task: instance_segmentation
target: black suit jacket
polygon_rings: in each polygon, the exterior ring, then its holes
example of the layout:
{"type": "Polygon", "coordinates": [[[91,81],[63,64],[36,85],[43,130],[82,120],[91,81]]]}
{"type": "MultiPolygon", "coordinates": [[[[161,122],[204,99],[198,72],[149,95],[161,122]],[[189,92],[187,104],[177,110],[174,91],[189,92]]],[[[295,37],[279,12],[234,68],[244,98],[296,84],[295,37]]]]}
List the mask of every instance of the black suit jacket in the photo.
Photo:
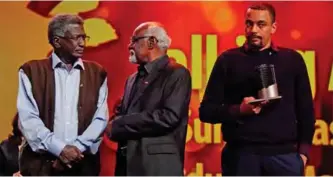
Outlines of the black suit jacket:
{"type": "Polygon", "coordinates": [[[147,175],[151,176],[162,175],[166,176],[170,175],[174,176],[183,175],[185,143],[188,119],[188,113],[191,94],[191,77],[189,72],[186,68],[170,59],[164,55],[156,64],[144,81],[139,87],[131,102],[129,99],[130,93],[137,74],[136,72],[127,79],[121,109],[121,115],[116,117],[111,126],[110,139],[117,141],[125,141],[127,146],[127,175],[147,175]]]}

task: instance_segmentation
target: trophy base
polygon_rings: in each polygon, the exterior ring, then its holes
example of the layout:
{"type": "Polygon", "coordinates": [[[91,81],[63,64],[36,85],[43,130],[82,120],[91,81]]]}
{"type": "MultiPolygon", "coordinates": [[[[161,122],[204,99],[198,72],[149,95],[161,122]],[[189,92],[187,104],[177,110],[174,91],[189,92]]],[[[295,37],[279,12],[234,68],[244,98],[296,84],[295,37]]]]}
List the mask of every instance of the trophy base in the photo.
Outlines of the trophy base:
{"type": "Polygon", "coordinates": [[[282,97],[283,96],[279,96],[275,97],[272,97],[260,99],[258,99],[251,101],[247,102],[250,104],[257,104],[264,101],[268,101],[272,100],[281,99],[282,97]]]}

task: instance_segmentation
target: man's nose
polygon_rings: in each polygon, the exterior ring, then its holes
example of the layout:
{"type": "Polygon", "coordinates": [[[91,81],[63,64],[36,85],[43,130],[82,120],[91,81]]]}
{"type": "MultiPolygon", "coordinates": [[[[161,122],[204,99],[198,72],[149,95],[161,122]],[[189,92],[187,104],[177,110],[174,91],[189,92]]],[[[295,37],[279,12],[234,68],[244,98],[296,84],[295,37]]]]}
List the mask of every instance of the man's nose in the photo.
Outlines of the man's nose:
{"type": "Polygon", "coordinates": [[[78,44],[80,47],[84,47],[86,43],[86,41],[82,39],[80,39],[78,40],[78,44]]]}
{"type": "Polygon", "coordinates": [[[259,31],[259,27],[255,24],[254,24],[251,29],[252,34],[253,33],[257,33],[259,31]]]}

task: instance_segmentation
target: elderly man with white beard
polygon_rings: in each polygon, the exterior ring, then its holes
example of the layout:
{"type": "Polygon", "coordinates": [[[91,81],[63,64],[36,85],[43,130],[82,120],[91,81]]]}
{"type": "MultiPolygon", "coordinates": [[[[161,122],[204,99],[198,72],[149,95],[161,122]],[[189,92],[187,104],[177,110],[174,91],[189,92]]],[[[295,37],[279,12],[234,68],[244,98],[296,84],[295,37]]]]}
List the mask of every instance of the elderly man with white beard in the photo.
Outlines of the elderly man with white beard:
{"type": "Polygon", "coordinates": [[[130,54],[129,58],[130,62],[138,65],[138,71],[131,75],[126,81],[123,99],[115,116],[108,126],[107,132],[110,139],[114,141],[118,142],[117,159],[115,173],[116,176],[123,176],[127,175],[132,176],[183,176],[185,141],[187,129],[189,104],[191,95],[191,79],[190,72],[183,66],[169,59],[167,55],[167,50],[170,46],[171,40],[162,25],[156,22],[146,22],[141,24],[134,30],[133,35],[128,48],[130,54]]]}

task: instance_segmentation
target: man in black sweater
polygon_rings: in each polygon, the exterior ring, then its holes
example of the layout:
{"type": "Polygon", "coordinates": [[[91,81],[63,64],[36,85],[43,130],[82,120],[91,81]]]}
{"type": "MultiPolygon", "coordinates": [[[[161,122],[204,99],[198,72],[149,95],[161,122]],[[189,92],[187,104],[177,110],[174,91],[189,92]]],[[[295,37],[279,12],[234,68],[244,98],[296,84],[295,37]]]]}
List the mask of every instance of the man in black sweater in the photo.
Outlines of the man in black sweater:
{"type": "Polygon", "coordinates": [[[209,123],[222,123],[222,130],[224,139],[227,143],[222,153],[222,175],[249,175],[254,176],[265,175],[294,176],[303,175],[314,133],[314,111],[310,86],[306,66],[301,55],[290,49],[278,47],[271,42],[271,35],[276,32],[275,9],[269,4],[258,4],[248,8],[246,14],[245,29],[247,40],[243,47],[228,50],[221,54],[217,59],[209,79],[205,94],[199,110],[201,121],[209,123]],[[254,104],[248,103],[258,98],[258,88],[255,67],[264,64],[274,65],[278,94],[283,97],[277,100],[265,101],[254,104]]]}

